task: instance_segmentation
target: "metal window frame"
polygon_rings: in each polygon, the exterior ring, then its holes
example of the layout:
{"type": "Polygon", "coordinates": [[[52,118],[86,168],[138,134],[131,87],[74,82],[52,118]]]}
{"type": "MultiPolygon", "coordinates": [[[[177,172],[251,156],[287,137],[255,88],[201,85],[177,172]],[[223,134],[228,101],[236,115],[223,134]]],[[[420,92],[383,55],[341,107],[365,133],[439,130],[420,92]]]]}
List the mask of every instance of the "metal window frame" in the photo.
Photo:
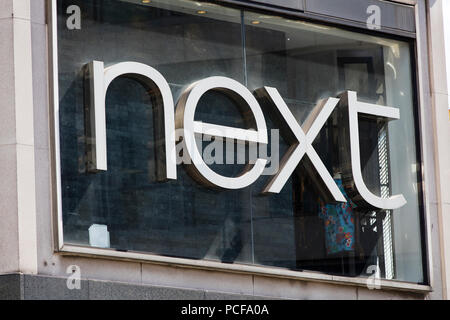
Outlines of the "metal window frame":
{"type": "MultiPolygon", "coordinates": [[[[49,102],[51,159],[52,211],[53,218],[52,233],[55,254],[66,256],[84,257],[137,262],[225,272],[266,276],[274,278],[284,278],[307,281],[311,281],[354,286],[367,287],[368,278],[356,278],[330,275],[317,272],[301,271],[293,271],[275,267],[239,264],[226,264],[216,261],[169,257],[147,253],[98,248],[86,246],[68,245],[64,244],[61,189],[59,114],[58,54],[57,23],[57,0],[47,0],[48,49],[49,57],[49,102]]],[[[428,66],[421,62],[428,59],[426,46],[427,36],[426,26],[419,25],[419,21],[427,14],[423,3],[419,3],[415,5],[417,38],[413,43],[413,67],[412,71],[414,75],[416,100],[415,108],[417,113],[416,121],[417,139],[419,144],[417,147],[421,166],[433,162],[424,152],[426,122],[426,111],[424,106],[431,103],[431,98],[424,85],[428,71],[428,66]],[[421,45],[416,44],[420,41],[421,45]]],[[[394,280],[379,279],[380,290],[392,290],[414,292],[425,294],[433,291],[432,285],[434,280],[433,273],[431,249],[432,242],[431,235],[431,228],[430,205],[428,201],[429,187],[425,182],[425,170],[421,170],[421,183],[424,207],[421,211],[422,227],[422,233],[424,278],[427,284],[418,284],[394,280]]],[[[320,18],[315,19],[301,14],[293,14],[288,10],[282,10],[271,7],[244,3],[234,0],[213,0],[220,4],[239,5],[239,8],[261,9],[274,14],[282,14],[329,24],[345,29],[349,27],[355,32],[354,26],[329,18],[324,21],[320,18]]],[[[416,35],[406,34],[396,32],[395,35],[415,39],[416,35]]],[[[379,31],[374,34],[385,36],[393,33],[379,31]]]]}

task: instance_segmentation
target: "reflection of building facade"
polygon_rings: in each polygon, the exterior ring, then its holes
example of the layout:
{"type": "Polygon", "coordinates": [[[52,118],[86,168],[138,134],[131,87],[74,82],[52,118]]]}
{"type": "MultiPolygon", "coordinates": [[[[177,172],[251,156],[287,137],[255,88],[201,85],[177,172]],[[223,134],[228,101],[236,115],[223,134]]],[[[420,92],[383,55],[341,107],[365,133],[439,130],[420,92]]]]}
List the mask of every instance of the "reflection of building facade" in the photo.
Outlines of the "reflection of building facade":
{"type": "Polygon", "coordinates": [[[152,1],[124,0],[83,1],[73,0],[8,0],[3,21],[5,62],[1,91],[5,116],[0,161],[5,178],[0,188],[4,202],[0,214],[7,223],[0,227],[0,280],[9,285],[0,294],[14,298],[233,298],[254,296],[280,298],[447,298],[447,248],[445,184],[446,135],[450,119],[439,116],[448,91],[440,61],[444,37],[428,30],[443,30],[441,2],[415,1],[342,0],[296,1],[281,5],[278,1],[237,1],[197,2],[189,0],[152,1]],[[171,138],[176,149],[195,163],[168,170],[171,138]],[[197,97],[194,108],[189,102],[201,85],[212,85],[214,80],[221,84],[197,97]],[[205,159],[196,161],[192,149],[222,161],[205,164],[205,159]],[[187,119],[195,132],[193,147],[186,147],[189,130],[187,119]],[[264,164],[279,164],[278,170],[262,175],[264,164]],[[118,77],[112,76],[121,62],[129,62],[118,77]],[[182,130],[183,139],[172,138],[172,128],[182,130]],[[253,151],[260,162],[252,166],[247,165],[253,151]],[[225,135],[216,130],[225,127],[233,129],[225,135]],[[259,145],[267,145],[268,153],[258,151],[259,145]],[[80,275],[81,286],[72,288],[80,275]],[[244,180],[245,171],[254,178],[244,180]]]}

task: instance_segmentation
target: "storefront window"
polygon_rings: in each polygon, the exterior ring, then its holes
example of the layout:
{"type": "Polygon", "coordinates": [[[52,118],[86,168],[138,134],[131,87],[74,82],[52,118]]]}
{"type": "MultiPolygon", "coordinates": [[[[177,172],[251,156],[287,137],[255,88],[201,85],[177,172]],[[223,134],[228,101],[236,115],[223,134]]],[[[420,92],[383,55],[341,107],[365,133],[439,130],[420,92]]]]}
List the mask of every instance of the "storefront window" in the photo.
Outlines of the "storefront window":
{"type": "MultiPolygon", "coordinates": [[[[376,271],[383,278],[419,283],[425,282],[422,258],[420,167],[418,155],[410,43],[367,35],[322,25],[206,3],[183,0],[157,1],[109,0],[97,1],[57,0],[58,22],[59,96],[62,219],[65,244],[98,247],[176,257],[312,271],[347,276],[370,276],[376,271]],[[177,179],[161,182],[157,177],[157,154],[155,146],[162,143],[155,131],[159,121],[154,111],[157,103],[150,88],[136,79],[121,76],[112,82],[106,94],[107,171],[92,172],[88,168],[88,139],[86,135],[87,65],[93,61],[102,61],[106,67],[127,61],[139,62],[157,69],[169,84],[175,104],[187,87],[197,81],[213,76],[227,77],[237,81],[252,91],[266,86],[276,88],[298,122],[303,124],[320,100],[338,96],[347,90],[356,91],[359,101],[400,109],[400,119],[388,122],[359,117],[359,130],[362,176],[371,193],[384,198],[402,193],[407,204],[393,210],[376,210],[356,204],[348,193],[342,167],[346,150],[341,147],[342,130],[338,111],[332,113],[316,137],[312,145],[347,201],[343,203],[330,202],[316,187],[307,165],[300,164],[278,194],[261,194],[291,145],[279,124],[265,112],[269,143],[266,156],[272,169],[246,188],[231,190],[212,188],[197,182],[182,164],[177,167],[177,179]],[[79,25],[73,26],[74,12],[67,9],[80,8],[79,25]]],[[[230,97],[220,92],[210,91],[200,99],[195,120],[246,129],[250,121],[230,97]]],[[[235,157],[243,156],[245,161],[231,164],[211,163],[209,167],[225,176],[234,177],[240,174],[248,160],[252,145],[243,145],[235,157]]],[[[210,143],[200,137],[197,142],[203,152],[210,143]]]]}

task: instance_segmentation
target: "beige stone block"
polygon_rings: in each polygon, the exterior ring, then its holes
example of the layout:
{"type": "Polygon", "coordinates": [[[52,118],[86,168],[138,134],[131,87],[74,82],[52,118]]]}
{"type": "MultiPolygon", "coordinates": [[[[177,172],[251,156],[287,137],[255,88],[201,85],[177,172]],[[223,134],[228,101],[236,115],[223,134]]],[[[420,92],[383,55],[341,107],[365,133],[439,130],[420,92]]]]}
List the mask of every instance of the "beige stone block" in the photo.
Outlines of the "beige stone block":
{"type": "Polygon", "coordinates": [[[17,232],[18,219],[17,212],[17,182],[16,169],[17,165],[16,158],[16,145],[8,145],[4,146],[0,146],[0,205],[0,264],[0,273],[17,272],[19,269],[19,248],[17,232]]]}
{"type": "Polygon", "coordinates": [[[274,297],[279,297],[291,299],[325,300],[334,299],[341,300],[356,300],[356,287],[352,286],[343,286],[317,282],[274,278],[255,276],[254,279],[254,293],[259,296],[274,297]]]}
{"type": "Polygon", "coordinates": [[[67,268],[73,265],[79,266],[82,279],[97,280],[105,280],[128,283],[133,283],[137,284],[141,283],[141,264],[136,262],[120,261],[114,261],[105,259],[70,256],[61,256],[61,255],[53,253],[46,257],[40,257],[39,266],[40,274],[63,277],[67,277],[70,273],[67,273],[67,268]]]}
{"type": "MultiPolygon", "coordinates": [[[[52,232],[53,217],[52,214],[52,205],[50,167],[50,151],[47,149],[43,149],[35,148],[35,179],[37,187],[36,190],[36,226],[38,231],[37,236],[37,247],[38,261],[44,261],[45,258],[51,256],[54,250],[52,232]]],[[[43,267],[43,263],[38,263],[38,272],[43,267]]]]}
{"type": "Polygon", "coordinates": [[[442,254],[440,258],[444,260],[443,267],[445,275],[442,285],[448,300],[450,297],[450,204],[442,204],[441,209],[442,210],[441,215],[442,223],[441,232],[442,230],[441,238],[442,254]]]}
{"type": "Polygon", "coordinates": [[[36,148],[49,148],[50,130],[49,116],[48,81],[48,68],[47,45],[47,30],[45,25],[39,24],[31,24],[32,46],[32,56],[33,62],[32,66],[33,78],[33,105],[34,127],[34,144],[36,148]]]}
{"type": "Polygon", "coordinates": [[[20,19],[14,19],[13,25],[14,41],[14,75],[15,97],[15,111],[16,133],[16,142],[19,144],[34,145],[33,117],[33,94],[32,71],[31,38],[31,26],[29,21],[20,19]]]}
{"type": "Polygon", "coordinates": [[[1,1],[0,2],[0,19],[11,18],[13,14],[13,1],[15,0],[3,0],[1,1]]]}
{"type": "Polygon", "coordinates": [[[450,167],[449,163],[450,155],[450,145],[449,141],[450,133],[450,119],[448,110],[450,103],[450,99],[449,95],[434,93],[434,102],[436,121],[436,143],[438,162],[438,176],[441,192],[441,201],[450,204],[450,167]]]}
{"type": "Polygon", "coordinates": [[[149,264],[143,264],[142,269],[142,282],[146,284],[196,289],[202,289],[220,292],[244,294],[253,294],[253,283],[251,275],[205,270],[183,268],[149,264]]]}
{"type": "Polygon", "coordinates": [[[427,225],[427,236],[426,238],[428,246],[427,255],[427,262],[429,266],[429,278],[430,284],[434,291],[430,293],[430,296],[434,297],[437,299],[441,299],[442,295],[442,290],[443,282],[442,284],[441,263],[441,257],[440,238],[441,234],[440,229],[440,224],[438,216],[438,205],[435,203],[430,203],[427,209],[428,218],[427,225]]]}
{"type": "Polygon", "coordinates": [[[46,21],[46,9],[47,5],[46,4],[47,0],[31,0],[30,5],[30,16],[32,23],[35,23],[45,25],[46,21]]]}
{"type": "Polygon", "coordinates": [[[17,204],[18,226],[19,251],[20,257],[20,271],[24,273],[33,274],[37,274],[37,238],[36,221],[35,180],[34,153],[34,147],[26,145],[16,145],[17,165],[17,204]]]}
{"type": "Polygon", "coordinates": [[[14,87],[14,64],[11,62],[14,61],[13,20],[11,19],[0,20],[0,70],[0,110],[2,115],[0,118],[0,145],[14,144],[16,141],[15,128],[15,110],[14,106],[15,102],[14,87]]]}
{"type": "Polygon", "coordinates": [[[18,18],[28,20],[30,19],[30,7],[31,3],[29,3],[36,0],[5,0],[8,1],[12,1],[13,3],[13,12],[14,18],[18,18]]]}
{"type": "Polygon", "coordinates": [[[360,287],[361,288],[357,288],[358,300],[423,300],[426,296],[426,294],[409,292],[396,291],[380,290],[376,289],[370,290],[368,288],[364,288],[360,287]]]}
{"type": "Polygon", "coordinates": [[[430,24],[431,30],[440,30],[440,32],[435,32],[431,33],[431,47],[432,45],[431,57],[432,63],[430,72],[433,78],[432,83],[432,91],[444,94],[448,94],[448,87],[446,69],[446,54],[445,49],[444,22],[442,3],[442,0],[437,0],[430,8],[430,24]]]}

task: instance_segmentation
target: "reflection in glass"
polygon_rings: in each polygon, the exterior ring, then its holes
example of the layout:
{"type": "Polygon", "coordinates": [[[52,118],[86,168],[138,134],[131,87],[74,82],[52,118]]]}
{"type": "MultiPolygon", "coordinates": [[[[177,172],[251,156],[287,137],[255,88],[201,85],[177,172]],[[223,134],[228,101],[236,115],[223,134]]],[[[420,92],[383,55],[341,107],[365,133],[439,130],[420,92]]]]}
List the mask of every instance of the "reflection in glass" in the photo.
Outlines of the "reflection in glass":
{"type": "MultiPolygon", "coordinates": [[[[110,248],[194,259],[207,259],[229,263],[253,264],[350,276],[369,276],[375,265],[383,278],[421,283],[425,281],[422,261],[420,221],[420,195],[410,54],[410,44],[319,25],[188,0],[152,1],[147,4],[137,1],[106,0],[102,1],[58,0],[58,15],[61,169],[64,236],[66,243],[81,245],[99,243],[110,248]],[[237,80],[252,90],[265,86],[276,87],[299,123],[304,121],[319,99],[337,96],[345,90],[357,91],[361,101],[400,108],[401,119],[387,123],[360,118],[360,143],[364,180],[371,192],[386,197],[392,194],[403,194],[409,203],[401,209],[378,212],[363,210],[349,200],[347,204],[325,203],[311,182],[310,173],[299,167],[278,195],[260,195],[270,176],[263,176],[251,187],[237,191],[209,189],[197,183],[179,165],[177,181],[157,183],[155,145],[162,142],[155,137],[153,106],[150,89],[138,82],[124,77],[115,80],[109,88],[106,99],[108,159],[108,171],[94,174],[86,172],[85,94],[83,67],[92,60],[103,61],[106,66],[125,61],[135,61],[149,65],[161,72],[170,85],[176,102],[183,88],[198,80],[212,76],[224,76],[237,80]],[[66,25],[66,7],[74,4],[80,6],[82,13],[82,30],[67,30],[66,25]],[[90,239],[90,229],[103,231],[102,241],[90,239]]],[[[225,97],[216,92],[210,92],[199,101],[197,120],[247,129],[248,119],[225,97]]],[[[340,155],[344,152],[339,143],[340,126],[337,115],[333,114],[317,137],[313,146],[343,192],[340,155]]],[[[226,176],[238,176],[244,165],[216,164],[210,166],[217,172],[226,176]]],[[[289,145],[280,134],[279,143],[280,158],[289,145]]],[[[269,115],[265,115],[268,129],[278,129],[269,115]]],[[[201,151],[207,148],[209,142],[199,140],[201,151]]],[[[248,155],[250,147],[245,145],[241,152],[248,155]]],[[[268,157],[275,146],[268,144],[268,157]]]]}

